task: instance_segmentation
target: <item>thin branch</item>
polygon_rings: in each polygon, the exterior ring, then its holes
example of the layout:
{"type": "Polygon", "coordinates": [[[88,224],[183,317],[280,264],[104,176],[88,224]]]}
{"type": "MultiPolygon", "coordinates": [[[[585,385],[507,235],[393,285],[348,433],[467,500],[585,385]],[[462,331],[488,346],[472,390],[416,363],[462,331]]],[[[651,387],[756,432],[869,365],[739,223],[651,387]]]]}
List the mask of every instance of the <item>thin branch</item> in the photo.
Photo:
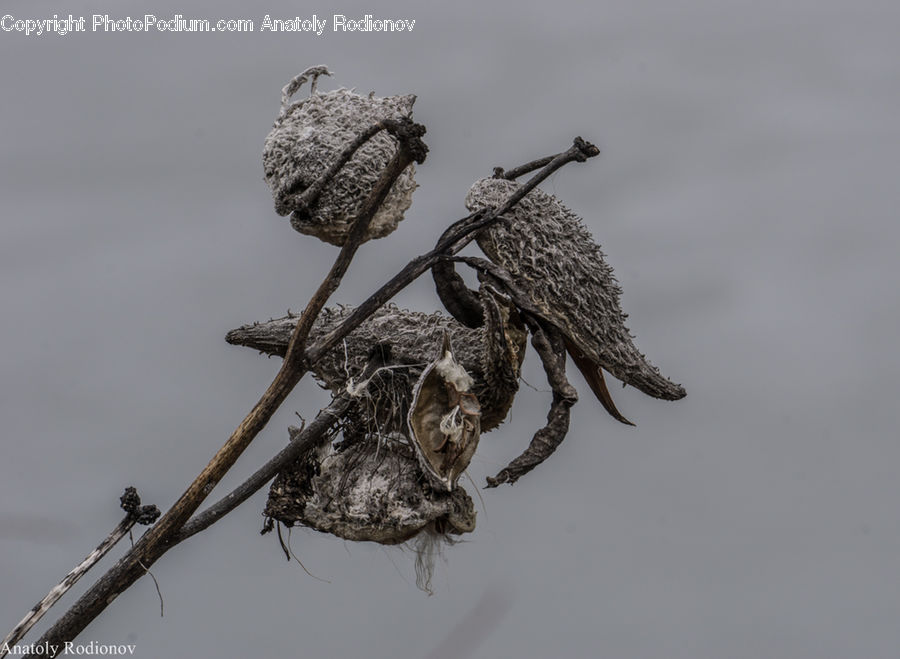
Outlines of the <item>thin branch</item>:
{"type": "MultiPolygon", "coordinates": [[[[179,543],[207,528],[251,496],[265,485],[282,470],[300,458],[303,454],[326,441],[330,436],[329,432],[352,404],[354,398],[345,392],[333,400],[327,407],[320,411],[314,420],[302,429],[292,432],[290,443],[245,481],[230,493],[202,512],[190,519],[175,536],[173,544],[179,543]]],[[[363,381],[372,374],[380,361],[371,360],[360,377],[363,381]]]]}
{"type": "Polygon", "coordinates": [[[514,180],[519,177],[543,167],[550,163],[558,154],[540,158],[509,170],[505,170],[501,167],[495,167],[493,174],[494,178],[502,178],[508,180],[514,180]]]}
{"type": "Polygon", "coordinates": [[[425,129],[408,120],[393,122],[392,128],[400,140],[400,147],[365,202],[332,269],[299,319],[282,366],[265,393],[216,454],[162,519],[144,535],[132,549],[79,599],[39,640],[48,647],[63,648],[65,642],[73,639],[122,592],[138,579],[170,547],[174,537],[267,423],[306,372],[305,341],[314,319],[338,284],[374,216],[377,209],[398,176],[414,160],[423,161],[428,148],[419,140],[425,129]]]}
{"type": "Polygon", "coordinates": [[[133,487],[128,487],[120,500],[121,506],[128,513],[109,535],[80,563],[63,578],[41,601],[36,604],[6,637],[0,643],[0,659],[7,656],[10,647],[15,646],[57,601],[81,579],[121,538],[125,536],[136,523],[151,524],[159,515],[159,510],[154,506],[141,506],[140,498],[133,487]]]}
{"type": "Polygon", "coordinates": [[[424,127],[414,124],[410,121],[384,120],[378,124],[401,138],[400,147],[381,175],[372,192],[367,198],[360,211],[360,217],[352,226],[342,248],[329,273],[312,297],[300,318],[285,355],[285,364],[292,364],[299,369],[305,357],[305,344],[314,322],[330,296],[338,287],[356,252],[363,241],[369,226],[375,214],[389,193],[392,186],[405,168],[415,160],[422,163],[428,148],[419,140],[424,133],[424,127]]]}
{"type": "MultiPolygon", "coordinates": [[[[365,301],[338,327],[303,351],[304,344],[313,320],[333,290],[327,277],[299,320],[282,366],[271,385],[226,442],[178,501],[154,527],[71,607],[38,641],[49,647],[63,647],[64,642],[74,638],[121,593],[145,573],[145,566],[149,567],[177,542],[178,532],[271,417],[306,372],[306,365],[313,363],[360,325],[375,311],[444,256],[455,254],[473,240],[476,232],[498,219],[538,184],[559,168],[572,161],[583,162],[599,153],[599,149],[577,137],[572,147],[552,160],[547,166],[520,188],[499,208],[475,213],[454,224],[458,228],[431,251],[410,261],[400,272],[365,301]]],[[[392,183],[383,176],[371,193],[360,215],[354,223],[344,247],[331,271],[345,272],[344,256],[352,256],[357,246],[353,245],[365,232],[378,206],[370,200],[384,196],[392,183]]],[[[397,170],[397,175],[413,160],[424,161],[426,148],[415,132],[416,125],[406,126],[398,121],[395,135],[402,142],[399,151],[411,160],[397,170]]]]}
{"type": "Polygon", "coordinates": [[[480,276],[488,281],[507,294],[521,311],[526,312],[535,317],[542,317],[543,313],[534,303],[531,298],[517,283],[512,276],[506,269],[483,258],[477,257],[463,257],[457,256],[446,259],[451,261],[464,263],[479,272],[480,276]]]}
{"type": "Polygon", "coordinates": [[[311,364],[336,345],[344,337],[401,290],[442,259],[456,254],[473,240],[477,232],[496,221],[513,207],[531,190],[561,167],[571,162],[582,162],[599,154],[599,149],[577,136],[572,147],[558,155],[537,174],[515,191],[500,207],[489,210],[483,209],[457,221],[433,250],[412,260],[396,275],[361,304],[336,328],[321,338],[307,350],[307,358],[311,364]]]}
{"type": "Polygon", "coordinates": [[[302,184],[302,180],[299,179],[288,186],[285,195],[296,195],[289,205],[301,208],[308,209],[315,205],[323,191],[334,178],[343,166],[347,164],[362,146],[380,132],[388,128],[392,120],[387,119],[375,123],[357,136],[341,153],[338,157],[321,176],[301,193],[297,194],[297,190],[302,184]]]}
{"type": "Polygon", "coordinates": [[[524,184],[519,187],[499,208],[494,209],[483,217],[460,229],[460,236],[454,240],[452,236],[448,236],[446,240],[439,243],[437,249],[442,248],[447,254],[455,254],[466,245],[474,239],[474,233],[492,223],[498,218],[506,213],[539,184],[557,170],[570,162],[584,162],[589,158],[600,154],[599,148],[577,136],[573,142],[573,146],[566,151],[557,155],[535,175],[524,184]]]}

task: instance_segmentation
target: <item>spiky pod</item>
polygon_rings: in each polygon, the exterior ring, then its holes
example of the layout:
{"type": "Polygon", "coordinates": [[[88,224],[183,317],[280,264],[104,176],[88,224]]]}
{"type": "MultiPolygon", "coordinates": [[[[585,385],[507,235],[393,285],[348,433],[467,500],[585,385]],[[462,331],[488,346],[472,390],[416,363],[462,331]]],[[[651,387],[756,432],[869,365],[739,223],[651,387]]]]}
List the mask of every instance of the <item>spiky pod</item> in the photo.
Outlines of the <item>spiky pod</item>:
{"type": "MultiPolygon", "coordinates": [[[[441,348],[444,334],[448,334],[454,349],[454,356],[475,381],[472,390],[482,406],[481,431],[486,432],[498,426],[505,419],[518,388],[518,375],[525,349],[526,333],[515,311],[501,305],[492,297],[484,298],[488,311],[484,328],[471,329],[440,313],[428,314],[400,309],[392,304],[385,305],[312,366],[315,377],[335,393],[345,390],[350,377],[357,377],[365,366],[373,348],[380,345],[390,350],[390,363],[407,367],[403,375],[410,394],[412,386],[441,348]]],[[[227,333],[226,341],[283,357],[297,320],[294,315],[244,326],[227,333]]],[[[325,308],[315,322],[310,335],[311,342],[331,331],[354,311],[352,306],[325,308]]]]}
{"type": "MultiPolygon", "coordinates": [[[[563,332],[575,362],[585,374],[599,398],[603,392],[602,372],[590,373],[600,365],[617,378],[653,397],[674,401],[685,396],[684,388],[663,377],[634,345],[619,303],[621,289],[603,255],[579,217],[554,197],[536,188],[526,196],[506,215],[477,236],[477,242],[489,259],[507,270],[526,291],[544,318],[563,332]]],[[[518,183],[496,178],[488,178],[476,182],[467,195],[466,204],[471,211],[500,206],[518,187],[518,183]]]]}
{"type": "MultiPolygon", "coordinates": [[[[314,206],[308,210],[297,205],[295,199],[327,169],[350,142],[365,130],[383,119],[411,117],[415,95],[377,97],[372,93],[364,97],[346,88],[324,93],[312,93],[308,98],[283,108],[265,142],[263,158],[265,177],[274,197],[276,211],[280,216],[292,213],[291,224],[298,232],[316,236],[331,244],[342,245],[361,207],[397,148],[397,141],[383,130],[362,146],[327,186],[314,206]]],[[[411,164],[396,181],[374,217],[366,235],[366,240],[386,236],[394,230],[410,205],[415,187],[414,169],[411,164]]],[[[296,88],[286,87],[285,102],[296,88]]]]}

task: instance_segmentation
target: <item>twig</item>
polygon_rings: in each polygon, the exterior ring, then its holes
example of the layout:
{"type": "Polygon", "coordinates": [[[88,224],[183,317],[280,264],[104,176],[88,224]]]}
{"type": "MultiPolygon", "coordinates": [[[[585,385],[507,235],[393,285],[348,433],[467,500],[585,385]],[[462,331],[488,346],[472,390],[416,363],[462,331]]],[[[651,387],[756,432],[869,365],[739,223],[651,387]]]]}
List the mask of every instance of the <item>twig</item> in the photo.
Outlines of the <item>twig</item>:
{"type": "MultiPolygon", "coordinates": [[[[294,198],[291,205],[295,205],[300,208],[308,209],[315,205],[322,192],[328,184],[337,174],[343,166],[347,164],[361,147],[378,133],[391,127],[396,121],[385,119],[374,124],[358,135],[341,153],[325,172],[313,183],[294,198]]],[[[303,182],[299,180],[289,185],[285,195],[294,195],[303,182]]]]}
{"type": "MultiPolygon", "coordinates": [[[[479,327],[483,324],[482,309],[476,293],[468,288],[460,275],[456,272],[452,262],[442,260],[432,265],[432,274],[438,295],[445,309],[458,321],[471,328],[479,327]]],[[[491,214],[497,216],[502,215],[559,166],[560,161],[568,162],[570,158],[580,161],[599,154],[599,149],[577,137],[570,151],[541,158],[522,165],[506,172],[500,166],[494,169],[493,177],[511,180],[541,168],[548,168],[548,172],[542,172],[523,186],[524,190],[519,190],[499,209],[491,214]]],[[[465,228],[469,218],[465,218],[447,229],[438,241],[438,246],[448,244],[454,240],[453,236],[465,228]]],[[[460,249],[456,249],[451,252],[456,254],[460,249]]]]}
{"type": "Polygon", "coordinates": [[[73,639],[122,592],[143,575],[145,571],[169,549],[176,534],[263,428],[306,372],[305,341],[314,320],[332,292],[336,289],[378,208],[398,176],[414,160],[423,161],[427,150],[420,138],[425,128],[406,120],[393,123],[392,127],[400,141],[400,147],[364,203],[330,272],[299,319],[282,366],[267,390],[225,443],[179,499],[154,527],[149,530],[128,553],[85,593],[38,641],[50,648],[62,648],[65,642],[73,639]]]}
{"type": "Polygon", "coordinates": [[[454,256],[446,259],[450,261],[464,263],[479,272],[481,276],[508,295],[519,309],[536,317],[542,317],[541,310],[535,305],[531,298],[516,282],[510,273],[504,268],[480,257],[466,257],[454,256]]]}
{"type": "MultiPolygon", "coordinates": [[[[122,592],[144,574],[144,565],[150,566],[178,541],[178,533],[206,497],[264,426],[306,372],[306,365],[313,363],[360,325],[375,311],[444,256],[455,254],[474,239],[475,232],[495,221],[549,175],[569,162],[583,162],[599,153],[599,149],[577,137],[572,147],[552,160],[547,166],[520,188],[500,208],[475,213],[456,223],[456,230],[429,252],[412,260],[396,275],[365,301],[334,330],[303,350],[312,322],[334,288],[328,276],[299,320],[281,368],[270,386],[223,446],[178,501],[154,527],[71,607],[38,641],[50,647],[62,647],[65,642],[73,639],[122,592]]],[[[375,186],[352,228],[332,271],[342,274],[346,269],[345,257],[353,255],[378,206],[372,200],[385,196],[393,181],[383,176],[375,186]]],[[[415,125],[408,126],[405,136],[403,125],[398,125],[396,135],[401,141],[399,152],[407,162],[402,168],[396,156],[389,167],[398,174],[413,160],[424,160],[426,148],[415,132],[415,125]]]]}
{"type": "MultiPolygon", "coordinates": [[[[251,496],[277,475],[277,473],[297,460],[305,453],[324,442],[329,436],[329,431],[352,404],[353,398],[348,394],[342,394],[334,399],[328,406],[320,411],[313,421],[302,429],[292,432],[290,443],[245,481],[230,493],[208,508],[190,519],[175,536],[173,544],[179,543],[207,528],[251,496]]],[[[374,370],[373,361],[369,364],[361,377],[365,380],[374,370]]]]}
{"type": "Polygon", "coordinates": [[[444,247],[445,252],[454,254],[474,239],[474,233],[492,223],[498,218],[506,213],[539,184],[557,170],[570,162],[584,162],[589,158],[600,154],[599,148],[577,136],[573,141],[573,146],[566,151],[557,155],[535,175],[524,184],[519,187],[501,206],[488,213],[485,217],[477,219],[465,227],[460,229],[460,236],[455,239],[448,237],[446,242],[453,242],[446,245],[439,243],[438,248],[444,247]],[[462,245],[457,247],[459,241],[464,241],[462,245]]]}
{"type": "Polygon", "coordinates": [[[104,540],[78,565],[72,570],[39,602],[27,614],[0,643],[0,658],[7,656],[10,647],[15,646],[55,603],[85,575],[121,538],[125,536],[136,523],[145,524],[152,524],[160,514],[156,506],[143,506],[135,488],[129,487],[120,499],[121,507],[128,512],[126,516],[104,540]]]}
{"type": "Polygon", "coordinates": [[[456,254],[472,241],[478,231],[496,221],[513,207],[530,191],[555,171],[570,162],[582,162],[599,154],[599,149],[577,136],[572,147],[558,155],[537,174],[515,191],[500,207],[489,210],[481,210],[455,222],[433,250],[412,260],[396,275],[361,304],[336,328],[321,338],[307,350],[307,359],[313,363],[397,293],[442,259],[456,254]]]}
{"type": "Polygon", "coordinates": [[[293,364],[299,368],[303,362],[306,341],[316,318],[332,293],[336,290],[352,259],[362,242],[373,217],[387,196],[393,184],[407,166],[414,161],[423,162],[428,149],[420,140],[425,131],[424,127],[414,123],[410,120],[386,120],[378,123],[388,129],[400,139],[400,147],[385,169],[360,211],[360,217],[352,226],[343,246],[330,271],[307,305],[298,322],[284,358],[286,364],[293,364]]]}
{"type": "Polygon", "coordinates": [[[556,155],[553,155],[540,158],[509,170],[505,170],[501,167],[494,167],[493,178],[502,178],[508,180],[514,180],[523,175],[544,167],[556,157],[556,155]]]}

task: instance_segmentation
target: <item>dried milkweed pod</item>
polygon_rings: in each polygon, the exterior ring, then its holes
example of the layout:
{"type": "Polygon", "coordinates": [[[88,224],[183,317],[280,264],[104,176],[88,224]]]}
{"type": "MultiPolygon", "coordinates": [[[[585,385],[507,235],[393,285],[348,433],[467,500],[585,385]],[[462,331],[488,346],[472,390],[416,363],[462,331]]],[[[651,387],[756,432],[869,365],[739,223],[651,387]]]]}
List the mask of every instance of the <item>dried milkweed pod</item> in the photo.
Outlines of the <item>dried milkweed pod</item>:
{"type": "Polygon", "coordinates": [[[474,530],[476,515],[472,501],[464,490],[457,488],[450,492],[433,489],[424,479],[412,450],[402,437],[383,437],[379,439],[366,435],[354,435],[342,443],[311,454],[292,468],[281,472],[271,486],[264,514],[289,526],[299,524],[352,541],[370,541],[390,545],[408,541],[421,532],[441,535],[466,533],[474,530]]]}
{"type": "Polygon", "coordinates": [[[470,390],[475,382],[453,356],[449,336],[445,334],[439,357],[426,368],[416,385],[409,414],[410,437],[424,472],[448,491],[452,490],[461,474],[465,470],[476,450],[480,434],[481,409],[477,398],[470,390]]]}
{"type": "MultiPolygon", "coordinates": [[[[316,202],[309,209],[298,203],[298,196],[318,179],[359,134],[383,119],[411,117],[415,95],[379,97],[371,93],[365,97],[345,88],[320,94],[314,86],[319,75],[331,75],[325,67],[313,67],[296,77],[284,88],[281,112],[266,140],[263,157],[265,177],[274,197],[276,213],[283,215],[291,214],[291,225],[299,232],[315,236],[331,244],[342,245],[363,203],[396,150],[397,141],[385,131],[381,131],[363,145],[326,186],[316,202]],[[310,97],[290,104],[291,97],[308,79],[312,80],[310,97]]],[[[366,239],[385,237],[394,230],[410,205],[415,187],[414,169],[411,164],[395,182],[384,202],[376,213],[366,234],[366,239]]]]}
{"type": "MultiPolygon", "coordinates": [[[[405,366],[406,376],[392,370],[397,376],[389,383],[396,408],[401,409],[412,396],[412,386],[441,347],[444,334],[449,334],[456,358],[473,380],[472,392],[477,396],[482,408],[481,429],[486,432],[500,425],[506,417],[517,392],[520,369],[525,352],[526,331],[521,319],[512,304],[494,291],[483,290],[480,296],[484,311],[485,322],[481,328],[471,329],[440,313],[429,314],[401,309],[392,304],[383,306],[346,337],[343,342],[321,357],[311,368],[316,378],[335,393],[344,392],[351,378],[363,370],[373,346],[389,347],[392,364],[405,366]]],[[[226,337],[227,342],[255,348],[269,354],[283,356],[298,318],[288,316],[266,322],[249,324],[230,331],[226,337]]],[[[354,311],[352,306],[325,308],[315,322],[309,340],[314,341],[334,329],[354,311]]],[[[396,432],[407,433],[406,412],[402,410],[402,424],[393,428],[396,432]]]]}
{"type": "MultiPolygon", "coordinates": [[[[311,453],[278,475],[271,486],[264,515],[289,527],[300,525],[352,541],[369,541],[387,545],[409,543],[416,556],[416,585],[429,593],[436,556],[444,545],[454,544],[458,535],[475,531],[476,514],[472,500],[462,487],[449,491],[433,488],[423,474],[407,438],[397,435],[383,438],[345,428],[343,442],[311,453]]],[[[293,428],[292,437],[301,431],[293,428]]]]}
{"type": "MultiPolygon", "coordinates": [[[[603,379],[601,367],[625,383],[657,398],[675,400],[685,396],[684,388],[664,378],[634,345],[619,303],[621,289],[603,255],[579,217],[554,197],[535,188],[498,221],[478,234],[477,242],[489,259],[507,270],[526,293],[542,318],[557,327],[564,335],[568,351],[605,407],[618,419],[628,423],[615,408],[603,379]]],[[[471,211],[502,205],[518,187],[517,183],[499,178],[488,178],[476,182],[468,193],[466,204],[471,211]]]]}

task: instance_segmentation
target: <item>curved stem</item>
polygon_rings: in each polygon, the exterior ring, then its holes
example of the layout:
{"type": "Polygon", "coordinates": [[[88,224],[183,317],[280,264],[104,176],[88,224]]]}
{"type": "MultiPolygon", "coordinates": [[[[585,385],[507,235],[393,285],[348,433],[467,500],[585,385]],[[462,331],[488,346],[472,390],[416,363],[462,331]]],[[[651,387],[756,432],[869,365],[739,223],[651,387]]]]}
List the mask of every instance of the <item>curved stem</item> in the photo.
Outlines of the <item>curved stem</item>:
{"type": "MultiPolygon", "coordinates": [[[[282,366],[268,389],[222,447],[171,509],[38,640],[47,647],[62,649],[65,642],[73,639],[120,594],[144,574],[150,566],[179,541],[180,530],[271,417],[306,372],[307,365],[316,361],[392,297],[441,259],[455,254],[473,240],[476,232],[498,219],[539,183],[568,162],[583,161],[600,153],[595,147],[577,137],[572,147],[555,158],[497,209],[475,213],[456,223],[455,228],[431,251],[410,261],[400,272],[365,301],[338,327],[304,350],[307,337],[313,321],[337,285],[378,207],[375,198],[383,199],[393,182],[386,174],[381,177],[369,197],[330,273],[310,302],[297,324],[282,366]]],[[[419,138],[425,129],[412,123],[394,122],[386,126],[401,140],[401,146],[388,168],[397,175],[411,162],[424,160],[426,148],[419,138]]],[[[57,656],[57,651],[48,656],[57,656]]]]}
{"type": "Polygon", "coordinates": [[[281,368],[264,394],[212,459],[173,506],[134,546],[128,553],[81,597],[38,641],[50,648],[63,648],[65,642],[73,639],[122,592],[144,574],[174,543],[175,536],[266,424],[306,372],[307,365],[305,342],[313,322],[330,295],[337,287],[377,210],[393,183],[406,166],[415,159],[424,159],[424,147],[418,138],[425,128],[419,127],[410,131],[407,141],[401,139],[401,145],[367,199],[359,216],[355,221],[331,271],[312,298],[298,321],[281,368]]]}

